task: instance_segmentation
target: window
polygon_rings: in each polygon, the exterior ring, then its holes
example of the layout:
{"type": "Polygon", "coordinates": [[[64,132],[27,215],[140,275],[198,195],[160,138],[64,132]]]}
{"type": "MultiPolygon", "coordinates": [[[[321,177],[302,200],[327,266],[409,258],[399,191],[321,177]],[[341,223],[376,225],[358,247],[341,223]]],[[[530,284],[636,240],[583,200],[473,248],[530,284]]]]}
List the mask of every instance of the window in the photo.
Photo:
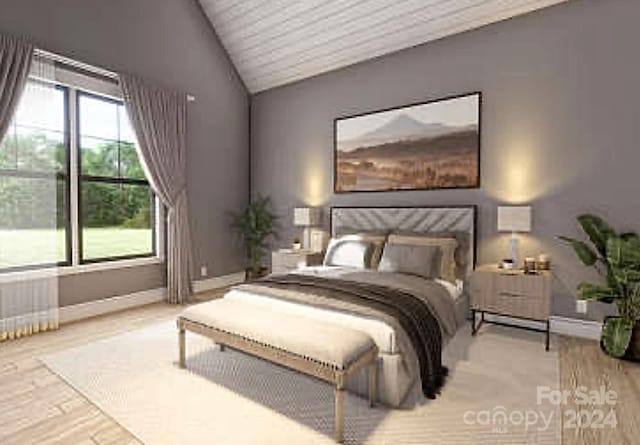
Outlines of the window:
{"type": "Polygon", "coordinates": [[[0,145],[0,270],[70,264],[69,198],[69,169],[68,92],[65,88],[33,80],[29,80],[16,113],[5,137],[0,145]]]}
{"type": "MultiPolygon", "coordinates": [[[[156,212],[161,211],[137,155],[135,138],[122,101],[113,98],[113,83],[105,95],[69,82],[43,81],[30,78],[7,135],[0,143],[0,268],[2,272],[58,265],[71,265],[156,256],[157,234],[156,223],[163,220],[156,212]]],[[[97,85],[94,78],[88,85],[97,85]]]]}
{"type": "Polygon", "coordinates": [[[154,255],[154,197],[137,156],[134,136],[123,104],[117,101],[85,93],[78,93],[77,100],[79,163],[80,197],[79,202],[81,227],[80,262],[92,262],[109,259],[154,255]]]}

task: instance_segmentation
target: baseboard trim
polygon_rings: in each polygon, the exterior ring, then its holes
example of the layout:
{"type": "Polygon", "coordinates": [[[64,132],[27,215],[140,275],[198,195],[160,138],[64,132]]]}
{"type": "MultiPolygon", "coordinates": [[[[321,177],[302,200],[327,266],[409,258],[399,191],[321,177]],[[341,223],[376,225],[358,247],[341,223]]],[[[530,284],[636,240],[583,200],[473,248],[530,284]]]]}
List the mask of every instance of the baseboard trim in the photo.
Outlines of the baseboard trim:
{"type": "MultiPolygon", "coordinates": [[[[162,287],[93,301],[62,307],[60,308],[59,313],[60,323],[62,324],[132,308],[163,301],[166,294],[166,288],[162,287]]],[[[230,286],[244,281],[244,271],[193,282],[193,292],[200,292],[230,286]]]]}
{"type": "Polygon", "coordinates": [[[563,335],[571,336],[596,340],[601,340],[602,324],[601,322],[564,317],[555,316],[551,318],[551,324],[552,332],[563,335]]]}
{"type": "Polygon", "coordinates": [[[166,288],[156,288],[119,296],[118,296],[67,306],[61,307],[59,311],[60,323],[63,324],[100,315],[132,308],[162,301],[166,293],[166,288]]]}
{"type": "Polygon", "coordinates": [[[245,273],[242,271],[216,277],[208,278],[209,279],[198,280],[193,282],[193,289],[194,293],[200,292],[227,287],[236,284],[243,282],[245,278],[245,273]]]}
{"type": "MultiPolygon", "coordinates": [[[[595,340],[599,340],[601,335],[602,323],[598,322],[558,316],[550,316],[550,328],[551,332],[556,334],[590,339],[595,340]]],[[[545,323],[532,320],[514,318],[507,316],[491,314],[485,314],[486,321],[494,321],[532,329],[546,329],[545,323]]]]}

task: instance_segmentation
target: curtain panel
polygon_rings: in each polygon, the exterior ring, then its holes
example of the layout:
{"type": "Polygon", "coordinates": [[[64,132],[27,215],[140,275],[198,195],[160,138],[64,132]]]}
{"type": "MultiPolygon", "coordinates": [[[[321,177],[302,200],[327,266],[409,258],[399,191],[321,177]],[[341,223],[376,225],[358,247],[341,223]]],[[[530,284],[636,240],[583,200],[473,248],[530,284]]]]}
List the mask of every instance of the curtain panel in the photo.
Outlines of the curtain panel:
{"type": "Polygon", "coordinates": [[[125,74],[119,75],[127,110],[138,141],[138,151],[148,178],[155,192],[168,210],[167,229],[167,302],[174,304],[184,303],[189,300],[191,293],[191,246],[187,202],[186,175],[186,120],[187,98],[185,94],[166,91],[149,84],[138,78],[125,74]]]}
{"type": "MultiPolygon", "coordinates": [[[[0,280],[0,341],[9,340],[40,332],[58,328],[59,321],[58,306],[58,278],[55,272],[36,278],[27,278],[17,281],[0,280]]],[[[26,89],[32,107],[37,103],[38,110],[46,107],[51,99],[45,90],[38,85],[27,88],[27,82],[30,72],[35,71],[42,78],[44,72],[52,68],[33,61],[34,46],[27,41],[0,34],[0,143],[4,140],[16,114],[38,113],[28,107],[20,109],[20,102],[26,89]]],[[[54,180],[51,187],[43,187],[42,192],[46,194],[45,200],[52,203],[44,221],[38,221],[39,225],[46,226],[54,235],[38,247],[55,251],[56,247],[55,237],[56,219],[56,188],[54,180]]],[[[20,230],[7,222],[0,214],[0,230],[20,230]]],[[[3,199],[12,200],[10,194],[3,199]]],[[[0,252],[7,246],[0,245],[0,252]]],[[[10,147],[11,143],[0,147],[10,147]]],[[[6,263],[0,262],[5,267],[6,263]]]]}
{"type": "Polygon", "coordinates": [[[0,283],[0,341],[10,340],[46,331],[58,329],[59,325],[58,292],[58,278],[55,272],[47,276],[35,279],[4,283],[0,283]]]}
{"type": "Polygon", "coordinates": [[[10,124],[18,105],[25,86],[32,62],[34,47],[30,42],[5,35],[0,34],[0,141],[3,139],[10,124]]]}

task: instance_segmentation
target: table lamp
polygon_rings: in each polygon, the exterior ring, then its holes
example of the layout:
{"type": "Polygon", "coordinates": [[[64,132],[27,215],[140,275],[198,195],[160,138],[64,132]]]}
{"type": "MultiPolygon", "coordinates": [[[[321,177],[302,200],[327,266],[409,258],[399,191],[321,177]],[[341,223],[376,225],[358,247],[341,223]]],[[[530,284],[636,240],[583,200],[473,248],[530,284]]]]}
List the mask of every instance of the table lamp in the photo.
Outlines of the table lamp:
{"type": "Polygon", "coordinates": [[[519,232],[531,232],[531,222],[532,218],[530,206],[498,206],[498,212],[497,216],[498,222],[498,232],[511,232],[510,247],[510,257],[514,264],[514,267],[519,267],[518,256],[519,241],[516,234],[519,232]]]}
{"type": "Polygon", "coordinates": [[[303,236],[303,249],[310,249],[310,228],[319,225],[321,222],[321,208],[306,207],[294,208],[294,225],[304,227],[303,236]]]}

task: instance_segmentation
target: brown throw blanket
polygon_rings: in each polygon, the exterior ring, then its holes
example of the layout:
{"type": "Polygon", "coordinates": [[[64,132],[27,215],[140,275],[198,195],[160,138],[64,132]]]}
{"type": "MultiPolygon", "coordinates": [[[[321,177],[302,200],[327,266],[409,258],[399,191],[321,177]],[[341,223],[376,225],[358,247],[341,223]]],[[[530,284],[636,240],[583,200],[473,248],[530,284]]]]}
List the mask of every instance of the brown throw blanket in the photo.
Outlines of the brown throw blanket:
{"type": "Polygon", "coordinates": [[[323,297],[363,306],[382,312],[396,319],[408,336],[418,360],[423,392],[426,397],[433,399],[439,391],[447,374],[447,369],[441,365],[442,335],[438,321],[427,304],[422,300],[409,292],[384,286],[354,281],[298,274],[291,274],[280,276],[270,276],[252,283],[253,287],[263,287],[299,291],[305,289],[323,297]]]}

